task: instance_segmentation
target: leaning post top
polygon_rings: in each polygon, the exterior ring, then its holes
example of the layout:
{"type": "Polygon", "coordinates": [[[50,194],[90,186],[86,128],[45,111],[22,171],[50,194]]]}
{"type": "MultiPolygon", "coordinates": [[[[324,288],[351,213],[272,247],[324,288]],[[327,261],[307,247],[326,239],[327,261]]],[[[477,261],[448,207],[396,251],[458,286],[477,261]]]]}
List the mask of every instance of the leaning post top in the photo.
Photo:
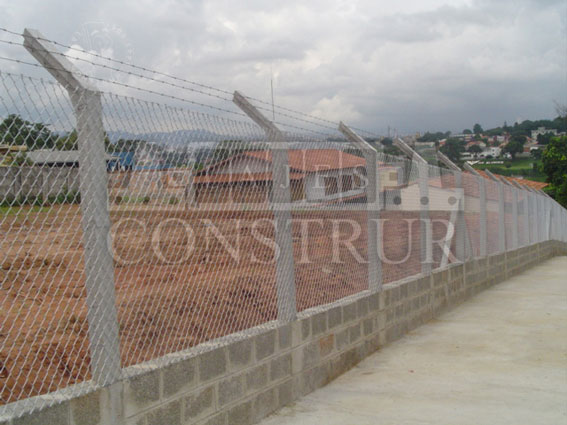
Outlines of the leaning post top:
{"type": "Polygon", "coordinates": [[[355,132],[349,127],[341,121],[339,124],[338,130],[347,138],[349,142],[357,148],[364,152],[375,153],[378,151],[359,135],[355,132]]]}
{"type": "Polygon", "coordinates": [[[274,135],[281,134],[281,132],[277,126],[271,121],[267,119],[264,115],[260,113],[256,107],[252,105],[248,99],[238,91],[235,91],[233,95],[233,102],[240,108],[258,125],[265,131],[274,135]]]}
{"type": "Polygon", "coordinates": [[[24,41],[23,45],[36,60],[63,86],[68,90],[75,90],[80,89],[98,92],[97,87],[86,78],[75,65],[72,64],[57,48],[54,44],[49,41],[37,30],[26,28],[23,33],[24,41]]]}
{"type": "Polygon", "coordinates": [[[422,164],[428,164],[426,160],[421,157],[417,152],[408,145],[401,139],[400,138],[396,138],[393,142],[393,144],[401,150],[410,160],[415,161],[422,164]]]}
{"type": "Polygon", "coordinates": [[[444,154],[440,151],[436,151],[436,155],[439,161],[440,161],[447,166],[450,170],[460,172],[462,171],[460,167],[459,167],[444,154]]]}

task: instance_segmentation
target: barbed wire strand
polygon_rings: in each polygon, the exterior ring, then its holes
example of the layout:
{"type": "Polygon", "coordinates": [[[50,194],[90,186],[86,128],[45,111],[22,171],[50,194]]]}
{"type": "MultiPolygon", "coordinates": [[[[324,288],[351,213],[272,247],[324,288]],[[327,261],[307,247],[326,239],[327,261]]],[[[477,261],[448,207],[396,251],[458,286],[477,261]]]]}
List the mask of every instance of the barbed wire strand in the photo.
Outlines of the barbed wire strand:
{"type": "MultiPolygon", "coordinates": [[[[73,47],[57,41],[39,37],[40,40],[47,41],[64,48],[82,53],[85,53],[98,58],[143,71],[151,73],[207,89],[225,94],[232,95],[231,92],[208,85],[189,80],[151,69],[104,56],[93,52],[73,47]]],[[[275,104],[275,108],[298,115],[330,124],[334,125],[333,130],[336,130],[337,122],[329,120],[275,104]]],[[[72,59],[82,60],[91,64],[127,74],[149,79],[159,83],[173,85],[169,83],[116,68],[86,60],[83,58],[74,58],[72,59]]],[[[271,112],[272,103],[250,96],[245,96],[249,99],[267,106],[268,107],[257,107],[267,112],[271,112]]],[[[331,128],[308,120],[302,119],[278,112],[279,114],[288,118],[302,121],[314,125],[322,126],[326,128],[331,128]]],[[[197,92],[222,99],[222,97],[183,86],[174,85],[174,86],[197,92]]],[[[351,126],[352,129],[377,137],[382,137],[377,134],[367,130],[351,126]]],[[[13,31],[8,30],[4,28],[0,28],[0,30],[11,34],[23,37],[23,35],[13,31]]],[[[51,52],[60,54],[62,52],[51,52]]]]}

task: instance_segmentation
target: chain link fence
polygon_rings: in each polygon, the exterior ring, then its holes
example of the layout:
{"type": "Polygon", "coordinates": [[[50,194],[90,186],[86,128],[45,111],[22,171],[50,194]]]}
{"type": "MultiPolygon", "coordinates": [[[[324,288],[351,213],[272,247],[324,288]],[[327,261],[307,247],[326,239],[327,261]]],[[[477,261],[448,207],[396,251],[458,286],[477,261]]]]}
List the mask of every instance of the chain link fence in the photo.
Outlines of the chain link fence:
{"type": "Polygon", "coordinates": [[[131,373],[129,366],[138,365],[276,320],[290,320],[298,312],[365,291],[377,291],[386,284],[453,263],[510,250],[565,234],[565,212],[542,194],[483,177],[377,152],[354,132],[325,129],[324,133],[280,122],[281,134],[261,112],[265,106],[252,100],[243,109],[253,121],[200,112],[170,103],[157,102],[114,92],[97,92],[0,70],[0,228],[0,370],[1,412],[19,413],[34,407],[34,397],[91,380],[103,386],[131,373]]]}

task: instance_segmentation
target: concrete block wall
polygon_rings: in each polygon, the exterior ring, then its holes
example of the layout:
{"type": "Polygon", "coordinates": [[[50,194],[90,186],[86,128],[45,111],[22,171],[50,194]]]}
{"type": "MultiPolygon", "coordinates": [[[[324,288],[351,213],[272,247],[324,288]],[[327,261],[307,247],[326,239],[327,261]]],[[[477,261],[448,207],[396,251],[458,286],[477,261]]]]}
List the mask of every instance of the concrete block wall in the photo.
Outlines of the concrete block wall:
{"type": "Polygon", "coordinates": [[[68,192],[79,190],[79,181],[78,168],[64,167],[46,167],[33,166],[29,167],[0,167],[0,199],[15,197],[33,197],[41,195],[46,199],[50,196],[59,194],[64,189],[68,192]]]}
{"type": "Polygon", "coordinates": [[[123,380],[107,388],[97,388],[90,383],[81,384],[81,396],[73,396],[74,387],[36,398],[38,402],[52,405],[15,419],[0,418],[0,424],[9,425],[51,424],[72,425],[170,425],[185,424],[212,425],[253,424],[280,408],[326,384],[354,366],[368,355],[443,312],[454,307],[481,291],[555,255],[567,255],[567,243],[551,241],[522,248],[515,251],[453,265],[426,276],[417,276],[386,285],[381,293],[362,292],[334,303],[304,311],[291,323],[273,322],[200,345],[190,350],[171,354],[157,360],[125,369],[123,380]]]}

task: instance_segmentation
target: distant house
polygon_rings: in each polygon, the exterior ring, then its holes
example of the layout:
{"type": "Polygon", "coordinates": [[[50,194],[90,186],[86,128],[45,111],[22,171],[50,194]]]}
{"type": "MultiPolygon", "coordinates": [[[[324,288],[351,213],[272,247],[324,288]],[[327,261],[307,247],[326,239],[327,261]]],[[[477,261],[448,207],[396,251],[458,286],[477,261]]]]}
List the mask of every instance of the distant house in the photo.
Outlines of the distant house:
{"type": "Polygon", "coordinates": [[[539,127],[535,130],[531,130],[531,138],[535,140],[537,140],[538,135],[553,134],[555,137],[557,134],[557,130],[555,129],[548,129],[545,127],[539,127]]]}
{"type": "MultiPolygon", "coordinates": [[[[291,188],[292,201],[318,202],[360,197],[365,195],[366,164],[364,158],[334,149],[321,149],[307,150],[295,149],[288,151],[289,163],[289,176],[291,188]]],[[[271,167],[272,156],[270,151],[261,151],[245,151],[219,162],[210,165],[196,174],[193,179],[194,196],[197,203],[208,202],[270,202],[272,183],[271,167]]],[[[379,166],[379,173],[381,189],[398,186],[400,174],[397,167],[387,166],[379,166]]]]}
{"type": "MultiPolygon", "coordinates": [[[[35,150],[27,152],[27,159],[37,166],[56,167],[79,167],[79,150],[53,150],[43,149],[41,150],[35,150]]],[[[133,154],[127,152],[123,153],[106,154],[107,167],[109,171],[122,170],[130,170],[133,166],[133,154]]]]}

